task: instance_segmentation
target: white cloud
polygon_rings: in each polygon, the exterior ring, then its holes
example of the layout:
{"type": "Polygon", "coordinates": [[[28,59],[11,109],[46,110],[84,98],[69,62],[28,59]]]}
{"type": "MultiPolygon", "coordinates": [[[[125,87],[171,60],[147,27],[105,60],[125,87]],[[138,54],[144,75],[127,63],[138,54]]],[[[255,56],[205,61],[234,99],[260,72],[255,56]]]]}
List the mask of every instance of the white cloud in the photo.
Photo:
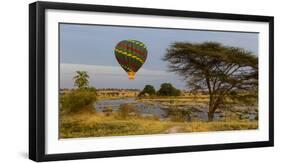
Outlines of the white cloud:
{"type": "Polygon", "coordinates": [[[136,73],[135,80],[129,80],[125,71],[121,67],[109,66],[92,65],[72,64],[60,64],[60,82],[61,88],[66,88],[73,87],[73,77],[76,71],[87,71],[90,77],[90,84],[98,88],[137,88],[141,89],[147,84],[151,84],[158,88],[159,88],[160,84],[165,82],[169,82],[177,87],[182,88],[184,87],[184,82],[180,80],[180,78],[175,74],[164,71],[154,70],[150,70],[142,68],[136,73]]]}
{"type": "MultiPolygon", "coordinates": [[[[88,71],[88,73],[90,73],[94,75],[97,74],[123,75],[125,74],[124,70],[120,67],[112,66],[91,65],[75,64],[61,64],[60,67],[62,72],[74,72],[78,70],[88,71]]],[[[163,75],[167,75],[167,72],[163,71],[155,70],[150,70],[142,68],[136,73],[139,75],[155,75],[159,76],[163,75]]]]}

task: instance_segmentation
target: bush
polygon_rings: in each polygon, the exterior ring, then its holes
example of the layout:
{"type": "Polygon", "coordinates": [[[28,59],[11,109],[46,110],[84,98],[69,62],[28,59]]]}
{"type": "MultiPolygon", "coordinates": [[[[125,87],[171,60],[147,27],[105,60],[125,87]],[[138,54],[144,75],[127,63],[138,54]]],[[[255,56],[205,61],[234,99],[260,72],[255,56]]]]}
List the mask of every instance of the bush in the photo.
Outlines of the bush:
{"type": "Polygon", "coordinates": [[[157,93],[157,95],[162,96],[180,96],[181,93],[182,92],[174,87],[173,86],[172,84],[168,83],[164,83],[162,84],[161,85],[161,86],[157,93]]]}
{"type": "Polygon", "coordinates": [[[103,112],[106,116],[108,116],[112,114],[113,112],[113,111],[112,107],[108,106],[106,107],[104,107],[103,112]]]}
{"type": "Polygon", "coordinates": [[[130,113],[132,113],[136,112],[133,105],[129,104],[121,104],[118,110],[118,114],[120,118],[125,119],[127,119],[130,115],[130,113]]]}
{"type": "Polygon", "coordinates": [[[157,94],[156,93],[156,92],[153,86],[151,85],[146,85],[142,91],[140,92],[139,96],[142,96],[149,95],[149,96],[157,94]]]}
{"type": "Polygon", "coordinates": [[[93,104],[96,100],[96,92],[91,90],[84,89],[82,90],[75,90],[69,93],[62,96],[61,97],[61,105],[62,111],[68,113],[72,112],[76,112],[81,111],[87,109],[93,109],[93,104]]]}

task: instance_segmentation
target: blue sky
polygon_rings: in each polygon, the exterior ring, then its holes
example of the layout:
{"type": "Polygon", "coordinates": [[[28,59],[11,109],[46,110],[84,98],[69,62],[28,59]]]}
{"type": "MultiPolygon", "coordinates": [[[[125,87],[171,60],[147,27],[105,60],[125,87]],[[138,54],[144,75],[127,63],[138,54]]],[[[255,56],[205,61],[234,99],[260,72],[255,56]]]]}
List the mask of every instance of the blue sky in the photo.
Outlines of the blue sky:
{"type": "Polygon", "coordinates": [[[179,41],[197,42],[214,41],[219,42],[225,45],[243,48],[254,53],[256,55],[258,55],[258,33],[225,32],[213,31],[184,30],[176,29],[152,28],[131,27],[88,25],[64,24],[60,24],[60,43],[61,83],[61,88],[69,88],[73,87],[72,75],[73,76],[76,69],[87,70],[91,77],[90,84],[98,88],[137,88],[142,89],[145,84],[153,84],[157,89],[164,82],[170,82],[177,87],[184,90],[185,82],[175,74],[167,72],[167,63],[161,60],[166,50],[172,42],[179,41]],[[118,42],[127,39],[131,39],[143,42],[146,46],[148,50],[148,56],[146,61],[140,70],[137,72],[135,80],[128,80],[126,73],[124,71],[119,65],[115,58],[114,52],[114,48],[118,42]]]}

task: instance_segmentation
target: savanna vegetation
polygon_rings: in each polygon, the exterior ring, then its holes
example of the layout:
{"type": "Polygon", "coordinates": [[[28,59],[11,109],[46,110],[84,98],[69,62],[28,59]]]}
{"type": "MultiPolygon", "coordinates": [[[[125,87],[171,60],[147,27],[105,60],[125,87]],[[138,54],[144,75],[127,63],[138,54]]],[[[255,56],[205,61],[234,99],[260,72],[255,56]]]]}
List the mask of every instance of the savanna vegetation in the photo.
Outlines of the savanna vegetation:
{"type": "Polygon", "coordinates": [[[138,96],[140,97],[145,96],[151,96],[156,95],[156,91],[154,87],[151,85],[146,85],[142,91],[140,92],[138,96]]]}
{"type": "Polygon", "coordinates": [[[175,88],[171,83],[162,83],[159,90],[157,92],[155,89],[152,85],[146,85],[142,91],[140,92],[138,96],[140,97],[147,96],[179,96],[181,95],[181,91],[180,90],[175,88]]]}
{"type": "Polygon", "coordinates": [[[250,52],[240,48],[224,46],[219,43],[211,42],[200,43],[176,42],[171,45],[164,57],[163,60],[169,62],[169,70],[176,73],[185,79],[188,87],[193,91],[208,91],[209,97],[209,121],[213,120],[215,111],[220,108],[223,109],[228,107],[230,100],[233,103],[254,103],[257,101],[258,81],[258,58],[250,52]]]}
{"type": "Polygon", "coordinates": [[[212,122],[196,121],[184,121],[181,113],[173,115],[173,119],[164,121],[159,121],[158,117],[143,117],[134,111],[130,110],[130,106],[125,105],[120,107],[120,111],[106,114],[99,112],[91,112],[93,113],[85,112],[81,112],[78,114],[69,114],[65,116],[61,116],[60,123],[60,138],[67,138],[88,137],[111,136],[137,135],[152,134],[163,134],[176,133],[193,132],[216,131],[236,130],[255,129],[258,127],[257,121],[233,121],[216,121],[212,122]]]}
{"type": "Polygon", "coordinates": [[[61,94],[60,97],[60,113],[66,113],[64,114],[71,113],[75,113],[79,112],[88,111],[90,112],[95,110],[94,109],[93,104],[97,99],[96,89],[93,87],[89,87],[89,76],[87,72],[83,71],[77,71],[76,74],[73,79],[74,79],[74,84],[77,88],[67,94],[61,94]]]}
{"type": "MultiPolygon", "coordinates": [[[[106,97],[99,98],[97,90],[89,85],[90,77],[86,71],[77,71],[73,79],[75,88],[68,92],[60,94],[60,138],[90,137],[103,136],[114,136],[173,133],[215,131],[258,129],[258,111],[257,107],[258,83],[258,59],[251,53],[239,48],[225,46],[218,43],[210,42],[200,43],[176,42],[171,45],[164,56],[163,60],[167,62],[169,70],[179,75],[186,84],[190,94],[188,94],[176,88],[170,83],[161,83],[159,90],[155,89],[153,85],[145,85],[144,87],[135,98],[136,102],[120,104],[117,108],[108,106],[98,110],[95,107],[95,103],[106,99],[106,97]],[[149,106],[157,105],[166,113],[164,117],[144,113],[138,108],[136,103],[140,103],[149,106]],[[203,119],[195,113],[203,112],[202,108],[207,108],[207,120],[203,119]],[[255,118],[250,118],[253,114],[255,118]]],[[[113,97],[108,97],[108,99],[113,99],[113,97]]]]}

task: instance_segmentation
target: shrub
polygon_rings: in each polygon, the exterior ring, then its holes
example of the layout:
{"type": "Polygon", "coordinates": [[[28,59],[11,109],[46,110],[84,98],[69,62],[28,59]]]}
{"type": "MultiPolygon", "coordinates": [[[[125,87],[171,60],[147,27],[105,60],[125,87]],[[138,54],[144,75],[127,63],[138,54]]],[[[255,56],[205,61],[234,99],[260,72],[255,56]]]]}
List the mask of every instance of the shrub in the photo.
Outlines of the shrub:
{"type": "Polygon", "coordinates": [[[127,119],[130,115],[130,113],[136,112],[133,105],[129,104],[121,104],[118,110],[118,114],[120,118],[125,119],[127,119]]]}
{"type": "Polygon", "coordinates": [[[180,96],[181,93],[182,92],[174,87],[173,86],[172,84],[168,83],[164,83],[162,84],[161,85],[161,86],[157,93],[157,95],[162,96],[180,96]]]}
{"type": "Polygon", "coordinates": [[[108,106],[106,107],[104,107],[103,112],[106,116],[108,116],[112,114],[113,112],[113,111],[112,107],[108,106]]]}
{"type": "Polygon", "coordinates": [[[140,92],[139,96],[142,96],[149,95],[149,96],[157,94],[156,93],[156,92],[153,86],[151,85],[146,85],[142,91],[140,92]]]}
{"type": "Polygon", "coordinates": [[[62,111],[67,113],[81,111],[87,109],[93,109],[93,104],[96,100],[96,92],[91,90],[84,89],[82,90],[75,90],[69,93],[62,96],[61,97],[61,105],[62,111]]]}

